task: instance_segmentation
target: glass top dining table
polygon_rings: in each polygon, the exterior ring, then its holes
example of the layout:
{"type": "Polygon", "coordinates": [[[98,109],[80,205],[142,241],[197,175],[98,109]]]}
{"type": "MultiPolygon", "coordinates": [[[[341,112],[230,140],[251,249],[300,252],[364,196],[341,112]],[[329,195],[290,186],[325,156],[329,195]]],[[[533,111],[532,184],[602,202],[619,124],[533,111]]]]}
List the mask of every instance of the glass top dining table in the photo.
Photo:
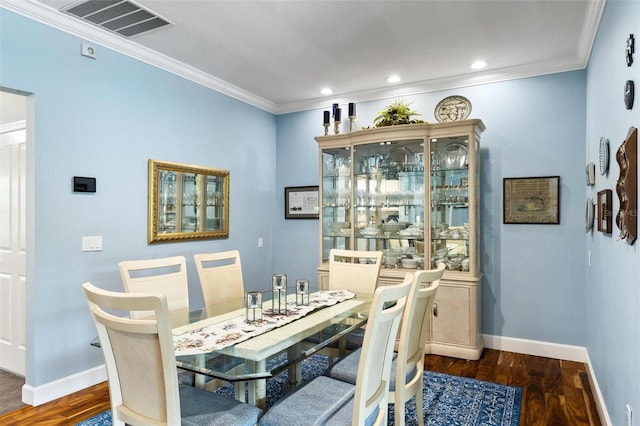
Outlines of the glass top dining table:
{"type": "MultiPolygon", "coordinates": [[[[177,367],[193,372],[202,379],[202,375],[236,384],[236,398],[244,400],[244,382],[248,385],[248,402],[264,409],[266,405],[266,379],[274,376],[287,369],[290,386],[301,384],[301,362],[325,347],[344,338],[350,333],[365,326],[373,294],[357,294],[328,306],[319,306],[302,316],[297,313],[295,292],[287,296],[287,305],[293,318],[288,319],[279,316],[287,322],[256,335],[251,322],[247,322],[246,298],[226,300],[212,306],[208,306],[189,312],[188,319],[186,313],[171,312],[177,367]],[[234,343],[222,342],[223,347],[211,335],[234,326],[241,334],[243,330],[251,332],[234,343]],[[202,336],[206,336],[209,342],[214,341],[213,347],[205,347],[202,342],[202,336]],[[277,356],[277,362],[267,362],[277,356]]],[[[278,316],[269,314],[272,306],[271,291],[262,292],[262,320],[269,323],[278,316]]],[[[330,297],[331,291],[310,293],[311,301],[330,297]]],[[[231,333],[235,339],[238,335],[231,333]]]]}

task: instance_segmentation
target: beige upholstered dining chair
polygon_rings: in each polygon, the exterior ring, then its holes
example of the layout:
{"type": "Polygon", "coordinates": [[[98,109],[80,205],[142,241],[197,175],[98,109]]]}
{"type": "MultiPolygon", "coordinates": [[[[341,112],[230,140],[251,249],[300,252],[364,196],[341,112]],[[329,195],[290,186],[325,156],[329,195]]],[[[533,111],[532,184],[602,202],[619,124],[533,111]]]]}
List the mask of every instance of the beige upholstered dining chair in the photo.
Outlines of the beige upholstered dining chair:
{"type": "Polygon", "coordinates": [[[111,402],[111,412],[114,425],[186,425],[256,425],[261,409],[236,400],[190,386],[179,386],[167,298],[162,293],[124,293],[102,290],[86,282],[83,287],[98,334],[106,365],[111,402]],[[105,310],[117,310],[147,312],[146,319],[117,317],[105,310]]]}
{"type": "Polygon", "coordinates": [[[401,285],[379,287],[375,291],[362,347],[363,356],[359,358],[358,374],[355,385],[325,376],[318,376],[303,386],[294,390],[278,401],[264,415],[260,420],[261,426],[310,424],[310,418],[314,424],[339,425],[386,425],[391,364],[395,338],[412,283],[412,280],[405,280],[401,285]]]}
{"type": "MultiPolygon", "coordinates": [[[[202,253],[194,255],[195,264],[202,290],[205,304],[208,310],[213,309],[213,306],[222,302],[242,302],[244,295],[244,289],[241,260],[239,251],[235,250],[212,253],[202,253]]],[[[237,309],[242,308],[242,304],[234,307],[237,309]]]]}
{"type": "Polygon", "coordinates": [[[347,289],[355,293],[364,293],[373,294],[376,289],[382,261],[382,252],[378,251],[362,251],[338,249],[332,249],[329,254],[329,289],[347,289]]]}
{"type": "MultiPolygon", "coordinates": [[[[122,261],[118,264],[125,291],[132,293],[161,293],[166,296],[171,317],[173,327],[189,323],[189,300],[186,261],[184,256],[176,256],[174,257],[160,258],[144,260],[122,261]]],[[[139,318],[149,313],[131,312],[132,318],[139,318]]]]}
{"type": "MultiPolygon", "coordinates": [[[[397,356],[392,363],[392,379],[390,385],[390,402],[394,402],[394,414],[395,424],[399,426],[404,425],[405,419],[405,403],[415,396],[416,400],[416,411],[419,425],[424,425],[424,412],[422,403],[425,343],[430,327],[430,314],[439,283],[446,267],[445,263],[440,263],[436,269],[419,271],[407,274],[405,279],[412,279],[411,289],[400,327],[397,356]]],[[[325,374],[333,378],[342,380],[348,383],[355,383],[360,372],[358,371],[362,350],[357,350],[332,366],[325,374]]]]}
{"type": "MultiPolygon", "coordinates": [[[[329,255],[329,290],[347,289],[357,294],[360,293],[373,294],[377,287],[382,261],[382,251],[363,251],[340,249],[331,249],[329,255]]],[[[325,348],[320,352],[329,356],[329,364],[333,365],[333,357],[342,357],[349,351],[356,350],[362,346],[363,330],[357,330],[335,343],[325,348]]]]}
{"type": "MultiPolygon", "coordinates": [[[[225,313],[222,309],[229,311],[242,308],[242,302],[244,298],[244,287],[240,254],[238,250],[231,251],[195,254],[194,259],[204,299],[205,307],[209,316],[225,313]]],[[[196,376],[197,386],[209,389],[214,389],[227,384],[221,379],[212,379],[205,383],[202,376],[196,376]]],[[[245,382],[234,382],[236,397],[244,399],[245,391],[245,382]]],[[[239,364],[231,369],[228,373],[244,373],[244,364],[239,364]]]]}

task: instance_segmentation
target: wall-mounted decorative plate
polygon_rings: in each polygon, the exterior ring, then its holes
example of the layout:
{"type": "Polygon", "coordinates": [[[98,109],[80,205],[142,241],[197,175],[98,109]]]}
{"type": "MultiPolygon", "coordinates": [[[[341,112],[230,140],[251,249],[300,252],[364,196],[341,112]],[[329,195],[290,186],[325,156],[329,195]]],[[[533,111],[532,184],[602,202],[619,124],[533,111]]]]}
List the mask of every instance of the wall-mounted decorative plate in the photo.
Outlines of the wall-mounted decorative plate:
{"type": "Polygon", "coordinates": [[[635,42],[633,34],[630,34],[627,39],[626,46],[626,52],[625,50],[626,56],[625,54],[627,66],[631,66],[633,63],[633,56],[635,49],[634,42],[635,42]]]}
{"type": "Polygon", "coordinates": [[[604,176],[608,173],[609,165],[609,142],[606,138],[602,137],[600,140],[599,153],[599,158],[600,174],[604,176]]]}
{"type": "Polygon", "coordinates": [[[595,164],[592,162],[590,162],[586,165],[585,170],[585,175],[586,183],[589,187],[595,184],[595,164]]]}
{"type": "Polygon", "coordinates": [[[588,232],[593,228],[594,218],[594,213],[595,207],[593,199],[587,198],[586,204],[585,219],[585,226],[586,232],[588,232]]]}
{"type": "Polygon", "coordinates": [[[631,80],[627,80],[625,84],[624,94],[624,98],[625,108],[629,110],[633,109],[634,99],[634,82],[631,80]]]}
{"type": "Polygon", "coordinates": [[[438,122],[447,122],[468,119],[472,109],[471,102],[465,97],[456,95],[447,97],[441,100],[437,105],[434,112],[435,117],[438,122]]]}

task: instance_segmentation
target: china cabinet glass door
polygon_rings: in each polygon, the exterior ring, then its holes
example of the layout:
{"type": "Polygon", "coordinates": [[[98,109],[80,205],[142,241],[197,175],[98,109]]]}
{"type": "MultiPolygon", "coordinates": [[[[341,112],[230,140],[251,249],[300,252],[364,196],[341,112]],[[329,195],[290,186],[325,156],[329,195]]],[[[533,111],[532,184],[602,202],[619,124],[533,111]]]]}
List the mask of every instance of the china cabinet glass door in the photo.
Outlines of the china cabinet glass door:
{"type": "Polygon", "coordinates": [[[468,136],[455,137],[435,138],[431,140],[430,147],[431,170],[430,175],[430,191],[431,259],[431,268],[435,267],[437,263],[444,262],[449,270],[469,271],[469,238],[469,161],[468,136]]]}
{"type": "Polygon", "coordinates": [[[352,219],[351,202],[352,196],[351,187],[351,150],[343,147],[322,150],[322,218],[323,222],[322,231],[322,254],[324,262],[328,260],[330,250],[334,248],[341,249],[351,249],[352,219]]]}
{"type": "Polygon", "coordinates": [[[417,267],[423,263],[424,233],[424,140],[388,141],[381,143],[359,145],[354,148],[355,210],[355,250],[382,250],[384,255],[384,267],[393,268],[401,266],[402,255],[411,254],[417,267]]]}

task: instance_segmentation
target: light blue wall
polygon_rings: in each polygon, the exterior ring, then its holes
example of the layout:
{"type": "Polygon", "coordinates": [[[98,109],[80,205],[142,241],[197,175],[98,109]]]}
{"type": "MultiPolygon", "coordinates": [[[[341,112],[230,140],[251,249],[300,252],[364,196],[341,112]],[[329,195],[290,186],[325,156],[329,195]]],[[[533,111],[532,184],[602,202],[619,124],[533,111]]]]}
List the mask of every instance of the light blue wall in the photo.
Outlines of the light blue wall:
{"type": "Polygon", "coordinates": [[[29,250],[27,326],[27,385],[38,386],[85,370],[103,363],[101,352],[88,345],[96,334],[80,287],[85,280],[109,289],[123,289],[116,264],[122,260],[184,255],[188,258],[191,303],[203,303],[192,256],[197,252],[240,249],[246,286],[267,288],[272,268],[270,231],[272,226],[275,191],[276,121],[275,116],[146,64],[98,46],[96,61],[79,56],[81,39],[0,9],[2,31],[0,85],[33,93],[35,102],[35,142],[29,153],[34,159],[35,171],[29,170],[35,180],[35,235],[31,235],[29,250]],[[226,169],[230,170],[230,238],[225,240],[147,245],[147,162],[150,158],[226,169]],[[97,177],[96,194],[75,194],[70,190],[73,175],[97,177]],[[85,253],[80,251],[82,235],[103,235],[103,252],[85,253]],[[258,236],[265,237],[265,248],[257,249],[258,236]]]}
{"type": "MultiPolygon", "coordinates": [[[[446,91],[404,97],[414,109],[421,112],[424,120],[434,122],[433,112],[436,105],[445,95],[460,94],[471,100],[473,108],[471,118],[481,118],[487,127],[482,136],[481,148],[482,234],[483,293],[482,308],[482,332],[487,334],[575,345],[585,345],[584,254],[584,210],[585,70],[446,91]],[[507,177],[561,175],[561,225],[502,225],[502,178],[507,177]]],[[[286,185],[317,185],[318,153],[314,137],[323,134],[321,110],[278,116],[278,187],[286,185]]],[[[284,220],[282,214],[277,214],[275,227],[288,243],[280,247],[280,260],[286,264],[286,258],[300,259],[299,269],[304,266],[317,282],[313,269],[318,265],[299,253],[313,252],[318,259],[318,222],[284,220]]],[[[357,104],[358,127],[371,125],[377,112],[389,104],[389,99],[357,104]]]]}
{"type": "MultiPolygon", "coordinates": [[[[30,236],[27,333],[27,383],[35,387],[101,364],[101,353],[87,344],[95,334],[79,286],[86,280],[107,288],[122,289],[116,265],[119,260],[185,254],[188,260],[192,303],[202,303],[191,255],[197,252],[238,248],[242,253],[246,284],[258,288],[266,285],[271,272],[285,272],[292,278],[310,278],[315,285],[318,256],[318,222],[314,220],[284,220],[284,186],[318,185],[318,152],[313,137],[323,133],[321,110],[275,116],[99,46],[96,62],[78,55],[82,40],[0,9],[0,86],[35,93],[35,143],[29,154],[34,160],[35,235],[30,236]],[[151,158],[230,169],[231,173],[231,227],[229,240],[153,245],[146,245],[147,160],[151,158]],[[74,195],[69,188],[74,175],[96,176],[99,190],[95,195],[74,195]],[[103,253],[80,253],[81,235],[103,235],[103,253]],[[257,249],[257,237],[265,238],[265,248],[257,249]]],[[[628,78],[640,83],[640,54],[631,69],[623,64],[624,41],[629,33],[639,34],[640,2],[608,0],[588,71],[578,71],[406,97],[427,121],[434,121],[432,111],[439,100],[454,93],[468,97],[473,102],[472,118],[481,118],[487,127],[482,139],[483,334],[587,346],[614,425],[623,423],[625,402],[640,409],[640,316],[640,262],[637,242],[632,248],[616,240],[617,235],[584,234],[584,200],[604,188],[614,189],[619,169],[614,161],[608,178],[597,177],[596,188],[585,188],[583,168],[587,160],[596,162],[599,136],[609,137],[614,151],[630,126],[639,124],[638,101],[633,112],[623,110],[621,89],[628,78]],[[502,177],[561,175],[561,225],[502,225],[502,177]],[[592,252],[592,267],[586,264],[588,250],[592,252]]],[[[368,125],[390,99],[358,104],[358,126],[368,125]]],[[[619,207],[614,194],[614,213],[619,207]]]]}
{"type": "MultiPolygon", "coordinates": [[[[612,234],[608,235],[595,231],[586,235],[586,252],[591,251],[591,267],[587,266],[586,297],[587,304],[586,345],[613,425],[625,425],[625,404],[629,403],[634,410],[633,425],[637,424],[640,416],[640,249],[638,240],[632,247],[618,240],[619,231],[614,221],[612,234]]],[[[601,137],[609,138],[611,158],[610,170],[607,176],[597,174],[595,186],[586,190],[586,196],[595,199],[598,191],[610,188],[613,192],[613,214],[617,214],[620,205],[615,189],[620,170],[615,158],[616,151],[626,137],[629,126],[640,127],[640,41],[640,1],[614,1],[608,0],[588,66],[587,79],[587,120],[586,133],[587,161],[599,162],[599,141],[601,137]],[[623,101],[623,91],[625,80],[635,80],[636,96],[633,110],[626,110],[623,101]],[[634,64],[628,68],[624,59],[624,52],[627,36],[632,33],[636,36],[634,64]]]]}

